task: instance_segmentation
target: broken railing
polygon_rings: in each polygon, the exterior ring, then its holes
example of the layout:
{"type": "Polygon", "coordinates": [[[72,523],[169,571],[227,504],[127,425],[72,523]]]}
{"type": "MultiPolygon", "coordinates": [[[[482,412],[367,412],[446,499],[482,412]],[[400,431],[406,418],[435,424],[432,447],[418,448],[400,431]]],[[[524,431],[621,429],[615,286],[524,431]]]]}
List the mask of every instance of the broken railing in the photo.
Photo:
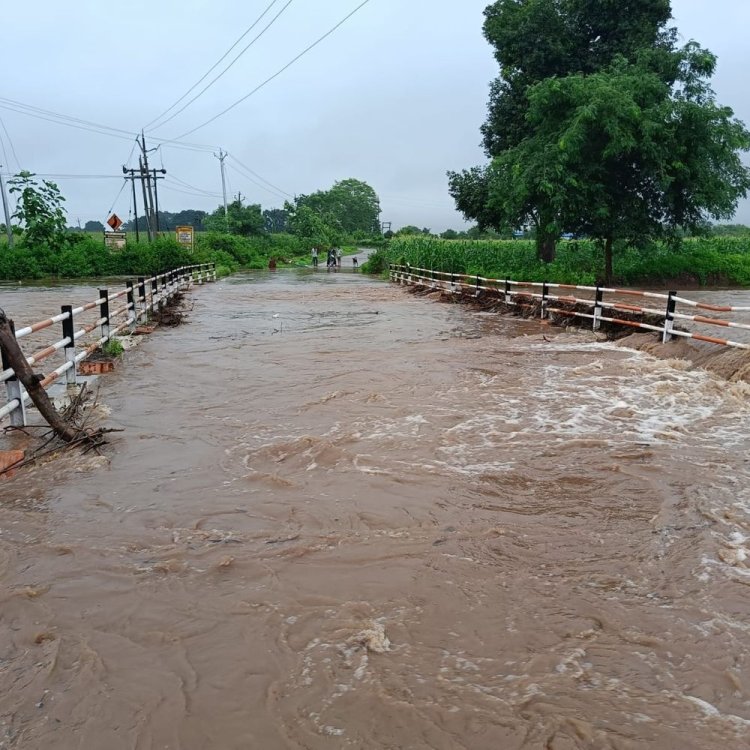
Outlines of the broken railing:
{"type": "MultiPolygon", "coordinates": [[[[180,267],[151,277],[127,281],[124,288],[116,292],[99,288],[99,298],[79,306],[63,305],[59,314],[21,328],[10,327],[18,344],[25,344],[28,337],[60,324],[62,337],[25,356],[25,361],[33,368],[61,351],[64,359],[62,364],[37,377],[41,386],[46,389],[64,376],[66,385],[75,386],[78,378],[77,365],[88,358],[114,337],[125,332],[131,332],[141,323],[145,322],[154,311],[158,312],[177,294],[193,285],[216,280],[215,263],[180,267]],[[98,313],[99,318],[85,320],[98,313]]],[[[12,426],[25,426],[27,422],[26,410],[30,397],[11,365],[11,353],[2,346],[2,371],[0,379],[6,386],[7,401],[0,409],[0,422],[9,417],[12,426]]]]}
{"type": "Polygon", "coordinates": [[[712,313],[749,313],[750,306],[728,306],[695,301],[681,296],[675,290],[664,293],[598,286],[569,285],[544,282],[525,282],[506,279],[492,279],[481,276],[439,271],[403,265],[390,265],[390,279],[395,282],[456,294],[472,293],[477,297],[484,293],[491,293],[497,296],[508,306],[538,308],[540,316],[544,318],[554,315],[591,321],[592,330],[599,330],[604,323],[659,333],[664,343],[675,338],[688,338],[733,348],[750,350],[750,343],[709,335],[703,332],[703,326],[750,331],[750,323],[681,311],[680,306],[712,313]],[[694,326],[700,326],[699,330],[682,330],[676,327],[678,320],[694,326]],[[645,301],[641,305],[631,304],[634,298],[645,301]],[[622,313],[628,314],[628,318],[621,317],[622,313]]]}

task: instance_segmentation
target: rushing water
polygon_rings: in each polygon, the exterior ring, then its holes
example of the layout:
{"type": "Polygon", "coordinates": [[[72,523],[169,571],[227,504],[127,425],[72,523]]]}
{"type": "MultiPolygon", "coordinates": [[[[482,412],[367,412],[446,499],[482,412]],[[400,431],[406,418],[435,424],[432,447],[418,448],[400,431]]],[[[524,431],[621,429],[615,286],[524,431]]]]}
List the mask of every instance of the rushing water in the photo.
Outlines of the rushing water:
{"type": "MultiPolygon", "coordinates": [[[[750,386],[573,333],[432,301],[355,275],[322,273],[243,276],[195,290],[189,325],[151,335],[101,387],[105,425],[126,430],[113,436],[108,459],[64,457],[0,483],[0,748],[59,750],[348,748],[701,750],[750,747],[750,464],[747,459],[750,386]]],[[[2,300],[21,324],[44,293],[19,291],[2,300]]],[[[60,301],[49,289],[45,312],[60,301]]]]}

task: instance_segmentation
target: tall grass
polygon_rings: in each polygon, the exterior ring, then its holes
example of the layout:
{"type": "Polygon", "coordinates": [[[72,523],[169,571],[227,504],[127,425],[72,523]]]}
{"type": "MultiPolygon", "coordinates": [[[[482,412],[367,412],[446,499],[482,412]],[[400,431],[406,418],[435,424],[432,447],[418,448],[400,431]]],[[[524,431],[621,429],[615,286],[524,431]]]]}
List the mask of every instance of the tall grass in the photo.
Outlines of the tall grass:
{"type": "MultiPolygon", "coordinates": [[[[588,240],[563,241],[558,244],[557,257],[553,263],[545,264],[537,260],[535,243],[523,240],[444,240],[428,237],[405,237],[393,239],[384,253],[389,263],[407,262],[413,266],[456,273],[477,274],[493,278],[591,285],[604,281],[604,258],[602,248],[595,242],[588,240]]],[[[661,285],[670,281],[702,285],[713,284],[750,285],[750,237],[687,238],[677,249],[655,241],[642,249],[620,245],[615,248],[614,265],[615,283],[628,285],[637,284],[661,285]]]]}

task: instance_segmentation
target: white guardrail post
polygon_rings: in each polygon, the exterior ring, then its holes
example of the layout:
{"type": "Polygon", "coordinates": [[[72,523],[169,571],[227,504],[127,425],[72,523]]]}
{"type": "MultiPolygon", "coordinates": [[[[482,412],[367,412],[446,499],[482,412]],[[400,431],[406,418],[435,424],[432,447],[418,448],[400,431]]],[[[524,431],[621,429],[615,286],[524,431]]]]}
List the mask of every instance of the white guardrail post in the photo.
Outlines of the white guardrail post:
{"type": "Polygon", "coordinates": [[[134,285],[132,280],[127,280],[126,285],[127,293],[126,298],[127,302],[126,319],[129,325],[129,329],[131,332],[134,330],[138,320],[138,315],[136,307],[134,289],[134,285]]]}
{"type": "Polygon", "coordinates": [[[138,277],[138,300],[139,310],[137,318],[137,322],[144,322],[147,318],[147,310],[148,312],[146,294],[145,277],[138,277]]]}
{"type": "Polygon", "coordinates": [[[73,311],[72,305],[63,305],[61,308],[61,313],[67,316],[62,320],[62,330],[63,338],[68,340],[64,347],[65,359],[69,366],[65,373],[65,379],[67,387],[73,387],[77,384],[76,363],[75,338],[75,329],[73,311]]]}
{"type": "Polygon", "coordinates": [[[594,331],[600,330],[601,326],[601,318],[603,310],[602,301],[603,303],[603,290],[598,284],[595,293],[595,301],[593,314],[592,329],[594,331]]]}
{"type": "Polygon", "coordinates": [[[108,341],[110,337],[110,322],[109,299],[108,289],[99,289],[99,296],[102,301],[100,304],[101,332],[101,338],[108,341]]]}
{"type": "Polygon", "coordinates": [[[152,313],[155,310],[158,298],[158,279],[154,276],[150,278],[151,294],[151,298],[150,309],[152,313]]]}
{"type": "Polygon", "coordinates": [[[676,301],[674,298],[678,292],[674,291],[670,291],[668,297],[662,341],[664,343],[670,342],[673,338],[671,334],[674,327],[674,314],[676,310],[676,301]]]}
{"type": "MultiPolygon", "coordinates": [[[[25,402],[23,389],[21,384],[14,372],[6,382],[7,403],[16,401],[20,404],[14,410],[10,412],[10,424],[15,427],[23,427],[27,425],[25,402]]],[[[4,349],[0,347],[1,362],[3,371],[11,369],[11,365],[4,349]]],[[[9,321],[14,338],[15,336],[15,326],[13,321],[9,321]]]]}

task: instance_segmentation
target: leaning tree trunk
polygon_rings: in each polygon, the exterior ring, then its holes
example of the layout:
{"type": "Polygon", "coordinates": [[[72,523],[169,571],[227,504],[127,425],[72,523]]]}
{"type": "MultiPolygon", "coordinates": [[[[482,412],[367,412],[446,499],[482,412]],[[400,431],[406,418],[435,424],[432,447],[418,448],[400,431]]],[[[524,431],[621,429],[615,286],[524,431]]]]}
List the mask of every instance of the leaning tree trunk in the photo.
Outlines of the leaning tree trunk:
{"type": "Polygon", "coordinates": [[[12,323],[6,316],[4,311],[0,308],[0,345],[4,351],[10,365],[28,393],[32,401],[40,413],[57,435],[66,442],[72,442],[80,437],[79,432],[65,421],[60,415],[49,398],[45,390],[40,384],[40,379],[33,371],[22,352],[13,332],[12,323]]]}

